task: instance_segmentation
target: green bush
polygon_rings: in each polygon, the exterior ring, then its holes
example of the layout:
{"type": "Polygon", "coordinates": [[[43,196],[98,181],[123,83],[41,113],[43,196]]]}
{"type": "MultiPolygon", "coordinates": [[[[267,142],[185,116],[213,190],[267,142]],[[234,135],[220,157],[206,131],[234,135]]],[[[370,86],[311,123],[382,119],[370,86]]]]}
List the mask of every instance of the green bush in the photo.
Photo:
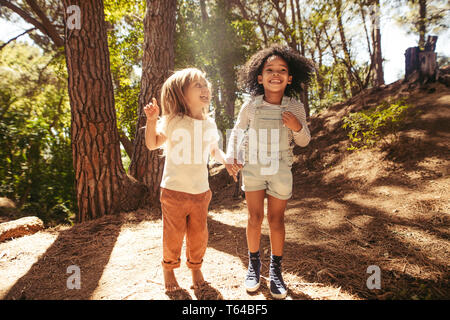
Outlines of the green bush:
{"type": "Polygon", "coordinates": [[[51,208],[50,210],[46,218],[47,218],[47,224],[50,225],[68,224],[72,225],[73,224],[74,216],[75,216],[68,207],[64,204],[58,204],[51,208]]]}
{"type": "Polygon", "coordinates": [[[359,112],[352,113],[343,118],[343,123],[342,127],[348,131],[348,136],[350,140],[350,146],[347,150],[355,150],[374,147],[380,142],[383,142],[388,144],[393,142],[388,140],[388,137],[398,141],[398,132],[404,124],[407,116],[407,111],[412,107],[403,100],[399,100],[392,103],[385,102],[373,108],[359,112]]]}

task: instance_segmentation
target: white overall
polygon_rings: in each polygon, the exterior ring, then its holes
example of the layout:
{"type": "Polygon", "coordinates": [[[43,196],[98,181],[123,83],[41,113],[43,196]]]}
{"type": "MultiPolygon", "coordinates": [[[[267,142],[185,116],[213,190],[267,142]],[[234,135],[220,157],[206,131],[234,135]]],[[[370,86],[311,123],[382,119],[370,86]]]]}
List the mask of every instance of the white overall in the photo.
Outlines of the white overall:
{"type": "Polygon", "coordinates": [[[293,161],[293,157],[292,150],[289,145],[288,132],[289,128],[283,125],[282,118],[282,113],[287,106],[290,98],[284,97],[281,105],[268,105],[262,101],[262,95],[255,100],[254,121],[250,122],[247,134],[247,143],[244,151],[243,184],[242,189],[247,192],[261,190],[266,190],[266,193],[283,200],[289,199],[292,194],[292,174],[291,169],[293,161]]]}

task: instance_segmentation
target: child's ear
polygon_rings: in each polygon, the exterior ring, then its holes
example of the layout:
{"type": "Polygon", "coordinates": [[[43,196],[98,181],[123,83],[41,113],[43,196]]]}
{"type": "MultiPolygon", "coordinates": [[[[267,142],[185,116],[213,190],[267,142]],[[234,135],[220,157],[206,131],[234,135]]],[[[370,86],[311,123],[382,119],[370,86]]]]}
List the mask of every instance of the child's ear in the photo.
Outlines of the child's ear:
{"type": "Polygon", "coordinates": [[[294,77],[290,76],[288,78],[288,84],[292,84],[292,80],[293,78],[294,77]]]}
{"type": "Polygon", "coordinates": [[[258,83],[258,84],[262,84],[263,83],[262,76],[263,75],[258,75],[257,79],[258,83]]]}

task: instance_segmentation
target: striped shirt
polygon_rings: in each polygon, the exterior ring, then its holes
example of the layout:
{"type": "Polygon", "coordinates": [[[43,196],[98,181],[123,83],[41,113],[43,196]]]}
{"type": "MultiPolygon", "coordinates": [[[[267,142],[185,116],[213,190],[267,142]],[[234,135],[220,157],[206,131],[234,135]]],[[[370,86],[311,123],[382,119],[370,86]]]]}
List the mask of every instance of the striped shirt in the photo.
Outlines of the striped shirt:
{"type": "MultiPolygon", "coordinates": [[[[256,107],[261,106],[280,107],[280,105],[271,104],[263,100],[262,95],[259,96],[254,96],[243,104],[239,113],[237,120],[230,136],[227,148],[227,159],[238,159],[238,153],[246,148],[248,141],[248,136],[246,135],[240,137],[238,131],[245,131],[250,127],[254,120],[256,107]]],[[[292,98],[284,96],[282,101],[281,106],[285,107],[285,111],[291,112],[298,119],[302,126],[301,130],[297,132],[293,132],[292,130],[288,129],[288,140],[291,150],[294,148],[293,142],[299,146],[304,147],[308,145],[311,139],[310,132],[307,125],[305,109],[302,103],[292,98]]]]}

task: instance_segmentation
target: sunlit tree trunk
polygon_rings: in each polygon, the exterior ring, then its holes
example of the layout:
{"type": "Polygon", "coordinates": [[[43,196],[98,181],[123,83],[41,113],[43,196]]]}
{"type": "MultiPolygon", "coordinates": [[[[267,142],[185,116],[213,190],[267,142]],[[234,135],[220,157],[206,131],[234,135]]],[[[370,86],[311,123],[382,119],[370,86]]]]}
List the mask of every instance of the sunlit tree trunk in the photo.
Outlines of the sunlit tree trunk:
{"type": "Polygon", "coordinates": [[[373,51],[373,55],[374,77],[374,86],[380,86],[385,84],[384,78],[383,63],[382,51],[381,47],[380,14],[380,0],[375,0],[373,3],[375,9],[372,13],[372,29],[373,51]]]}

